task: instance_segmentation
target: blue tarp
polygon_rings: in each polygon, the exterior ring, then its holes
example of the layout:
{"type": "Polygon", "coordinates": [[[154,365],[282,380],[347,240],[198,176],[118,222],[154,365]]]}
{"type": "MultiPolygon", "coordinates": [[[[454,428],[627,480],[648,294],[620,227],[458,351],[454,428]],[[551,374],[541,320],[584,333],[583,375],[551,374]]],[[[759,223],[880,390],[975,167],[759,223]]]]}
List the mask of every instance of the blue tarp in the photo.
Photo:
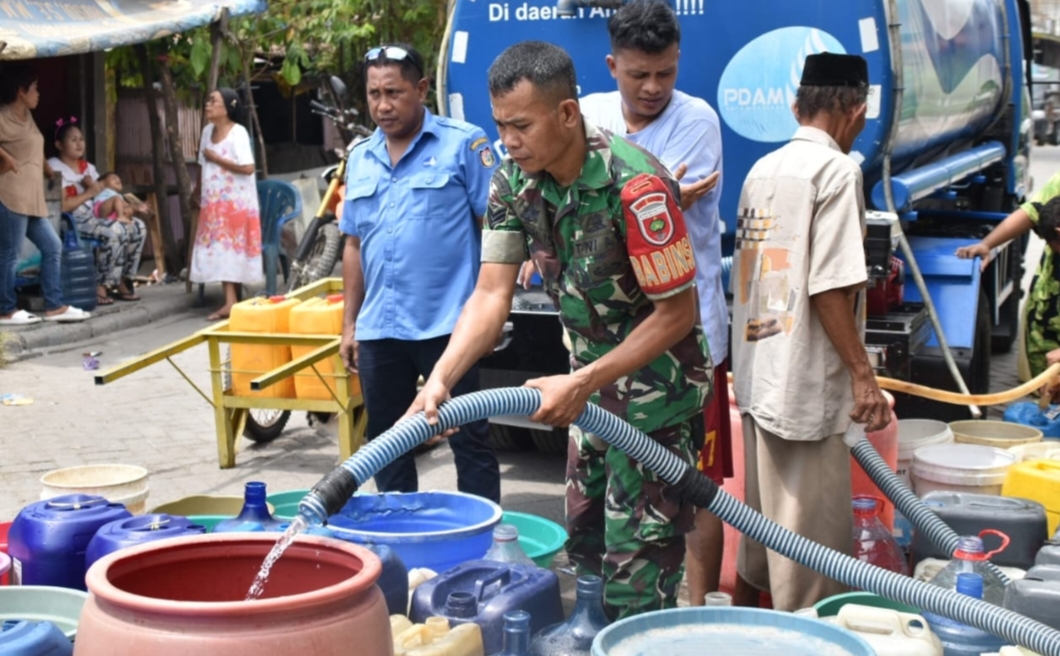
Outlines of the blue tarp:
{"type": "Polygon", "coordinates": [[[85,53],[153,40],[210,23],[218,18],[222,9],[227,7],[233,16],[262,12],[267,7],[264,0],[0,0],[0,42],[6,42],[6,47],[0,54],[0,59],[24,59],[85,53]]]}

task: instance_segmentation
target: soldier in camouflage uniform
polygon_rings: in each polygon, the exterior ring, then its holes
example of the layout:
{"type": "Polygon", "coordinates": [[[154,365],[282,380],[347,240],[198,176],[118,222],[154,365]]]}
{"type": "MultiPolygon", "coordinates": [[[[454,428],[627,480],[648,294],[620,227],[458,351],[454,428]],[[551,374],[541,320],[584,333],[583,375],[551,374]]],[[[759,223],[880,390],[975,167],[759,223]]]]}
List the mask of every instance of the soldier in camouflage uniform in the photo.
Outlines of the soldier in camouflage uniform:
{"type": "MultiPolygon", "coordinates": [[[[693,435],[712,385],[712,365],[699,319],[694,290],[695,262],[679,206],[677,185],[663,166],[645,150],[584,122],[578,105],[573,64],[562,48],[539,42],[522,42],[503,52],[490,68],[490,87],[495,122],[509,154],[493,177],[478,285],[464,309],[448,347],[411,410],[425,410],[430,421],[461,371],[490,349],[508,314],[520,263],[532,258],[572,340],[572,374],[527,381],[542,392],[542,406],[530,419],[555,426],[569,426],[590,400],[631,423],[693,467],[695,462],[693,435]]],[[[683,570],[684,536],[692,527],[694,508],[637,463],[598,438],[571,427],[567,474],[568,554],[581,573],[595,573],[605,578],[605,606],[614,619],[674,606],[683,570]]]]}

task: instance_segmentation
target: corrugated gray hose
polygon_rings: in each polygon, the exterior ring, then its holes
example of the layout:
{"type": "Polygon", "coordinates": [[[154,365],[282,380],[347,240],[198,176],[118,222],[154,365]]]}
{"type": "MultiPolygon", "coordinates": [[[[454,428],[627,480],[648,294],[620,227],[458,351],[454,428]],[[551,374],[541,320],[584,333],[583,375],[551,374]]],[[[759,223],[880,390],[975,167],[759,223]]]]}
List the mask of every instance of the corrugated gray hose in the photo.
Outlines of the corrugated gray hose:
{"type": "MultiPolygon", "coordinates": [[[[1060,633],[1045,625],[997,606],[872,566],[808,540],[772,522],[718,488],[716,484],[626,422],[590,403],[574,423],[584,430],[593,433],[635,459],[675,487],[694,505],[705,508],[750,538],[799,563],[854,588],[861,589],[970,625],[1046,656],[1060,656],[1060,633]]],[[[372,441],[321,480],[299,504],[299,514],[311,525],[318,525],[340,509],[364,482],[396,457],[446,429],[496,415],[531,415],[540,405],[540,391],[528,388],[500,388],[469,394],[445,403],[439,410],[439,424],[431,427],[422,414],[406,419],[372,441]]]]}
{"type": "MultiPolygon", "coordinates": [[[[851,449],[852,455],[877,486],[932,544],[944,553],[952,555],[956,549],[960,536],[919,499],[891,469],[867,439],[863,427],[853,425],[843,439],[851,449]]],[[[987,560],[987,565],[996,576],[1006,585],[1010,582],[1009,578],[998,568],[987,560]]]]}

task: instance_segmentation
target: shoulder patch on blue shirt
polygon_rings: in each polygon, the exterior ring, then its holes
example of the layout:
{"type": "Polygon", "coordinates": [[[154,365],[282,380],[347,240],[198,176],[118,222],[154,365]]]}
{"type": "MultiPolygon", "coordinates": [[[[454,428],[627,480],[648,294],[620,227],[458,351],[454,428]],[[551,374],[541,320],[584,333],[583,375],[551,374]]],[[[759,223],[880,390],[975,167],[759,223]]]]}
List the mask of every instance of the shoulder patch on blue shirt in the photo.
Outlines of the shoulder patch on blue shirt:
{"type": "Polygon", "coordinates": [[[495,159],[490,147],[486,145],[479,153],[479,159],[484,168],[491,168],[495,163],[495,159]]]}
{"type": "Polygon", "coordinates": [[[481,146],[485,144],[489,143],[489,139],[486,137],[481,137],[477,139],[470,144],[469,149],[473,151],[477,150],[481,146]]]}

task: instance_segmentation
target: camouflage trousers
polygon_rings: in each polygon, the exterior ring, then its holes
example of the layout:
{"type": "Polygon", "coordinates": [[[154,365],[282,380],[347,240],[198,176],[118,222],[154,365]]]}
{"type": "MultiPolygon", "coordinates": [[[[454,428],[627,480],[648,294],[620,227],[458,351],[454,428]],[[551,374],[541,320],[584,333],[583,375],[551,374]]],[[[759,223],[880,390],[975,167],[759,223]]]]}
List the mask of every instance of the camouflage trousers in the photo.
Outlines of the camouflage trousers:
{"type": "MultiPolygon", "coordinates": [[[[684,572],[685,535],[693,528],[695,506],[678,498],[675,490],[621,451],[611,447],[601,439],[572,426],[568,452],[566,498],[567,552],[579,575],[594,574],[604,578],[604,601],[607,612],[615,620],[650,611],[676,607],[678,589],[684,572]]],[[[693,443],[693,419],[650,433],[654,440],[693,467],[696,453],[693,443]]]]}

